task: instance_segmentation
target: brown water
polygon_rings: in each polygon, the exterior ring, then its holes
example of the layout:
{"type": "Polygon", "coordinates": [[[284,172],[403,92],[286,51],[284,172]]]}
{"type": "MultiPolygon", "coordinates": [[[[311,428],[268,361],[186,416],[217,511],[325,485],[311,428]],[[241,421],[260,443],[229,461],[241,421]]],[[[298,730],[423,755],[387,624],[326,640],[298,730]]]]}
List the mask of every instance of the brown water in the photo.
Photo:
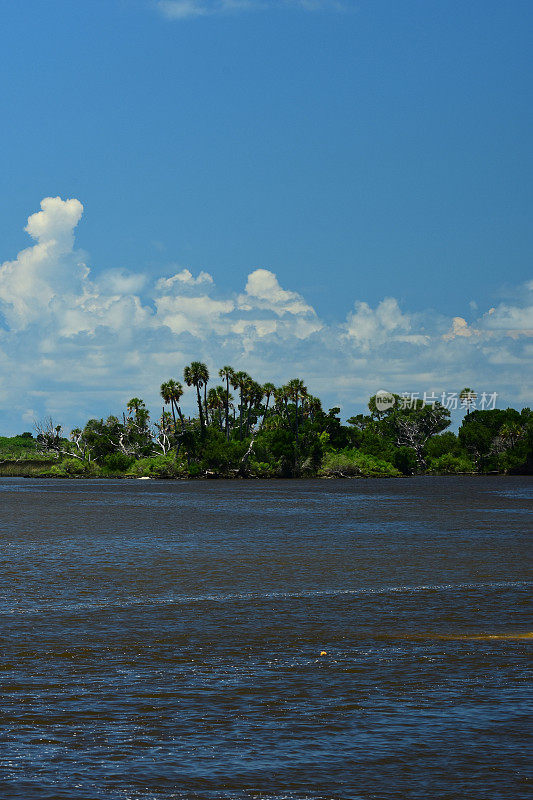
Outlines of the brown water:
{"type": "Polygon", "coordinates": [[[160,800],[165,798],[295,800],[421,799],[523,800],[531,796],[528,736],[532,697],[527,655],[531,652],[530,561],[533,485],[529,478],[458,478],[342,481],[198,482],[0,480],[0,553],[1,691],[0,798],[160,800]]]}

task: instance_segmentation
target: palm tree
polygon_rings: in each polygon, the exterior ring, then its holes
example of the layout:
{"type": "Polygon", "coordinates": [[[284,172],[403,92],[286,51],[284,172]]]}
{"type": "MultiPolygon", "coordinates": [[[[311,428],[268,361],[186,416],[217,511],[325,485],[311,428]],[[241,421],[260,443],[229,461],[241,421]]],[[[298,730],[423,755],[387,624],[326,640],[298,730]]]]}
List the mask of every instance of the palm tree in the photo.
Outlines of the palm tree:
{"type": "Polygon", "coordinates": [[[222,430],[222,410],[226,408],[227,398],[227,392],[223,386],[219,386],[210,389],[207,396],[207,403],[209,408],[212,412],[211,418],[213,423],[215,420],[215,412],[217,412],[218,424],[220,429],[222,430]]]}
{"type": "Polygon", "coordinates": [[[245,395],[248,406],[248,411],[246,421],[246,435],[250,432],[252,412],[259,407],[263,398],[263,389],[262,385],[253,380],[249,380],[246,385],[245,390],[245,395]]]}
{"type": "Polygon", "coordinates": [[[197,394],[197,399],[202,436],[205,434],[205,422],[200,391],[204,387],[204,400],[207,411],[206,385],[209,378],[209,373],[206,365],[201,362],[194,361],[189,366],[184,367],[184,380],[188,386],[195,386],[197,394]]]}
{"type": "Polygon", "coordinates": [[[172,391],[170,385],[170,381],[162,383],[160,389],[160,393],[165,405],[170,404],[171,408],[172,415],[174,427],[174,434],[178,433],[177,432],[177,426],[175,413],[175,409],[172,395],[172,391]]]}
{"type": "Polygon", "coordinates": [[[284,411],[287,418],[288,391],[286,386],[282,386],[274,389],[274,395],[275,405],[278,412],[282,417],[284,411]]]}
{"type": "Polygon", "coordinates": [[[304,402],[305,402],[306,414],[313,422],[317,414],[322,410],[321,403],[320,399],[309,394],[306,395],[304,402]]]}
{"type": "Polygon", "coordinates": [[[295,425],[296,443],[298,446],[299,428],[299,410],[298,405],[300,398],[304,398],[307,394],[307,389],[301,379],[296,378],[289,381],[287,385],[287,393],[289,398],[295,402],[295,413],[296,421],[295,425]]]}
{"type": "Polygon", "coordinates": [[[161,385],[161,395],[165,404],[170,404],[174,426],[174,433],[177,434],[176,411],[184,428],[184,420],[179,403],[180,400],[183,394],[183,387],[181,382],[170,379],[161,385]]]}
{"type": "Polygon", "coordinates": [[[271,397],[275,391],[275,385],[270,382],[266,382],[262,388],[263,392],[263,396],[266,398],[266,402],[261,424],[263,426],[268,411],[269,401],[271,397]]]}
{"type": "Polygon", "coordinates": [[[209,417],[207,407],[207,385],[209,378],[209,372],[207,367],[205,364],[201,364],[201,379],[203,383],[204,401],[204,405],[206,421],[207,426],[209,423],[209,417]]]}
{"type": "Polygon", "coordinates": [[[225,414],[225,430],[226,440],[229,441],[229,387],[230,383],[233,379],[235,372],[231,366],[225,366],[219,370],[219,377],[226,381],[226,391],[225,414]]]}
{"type": "Polygon", "coordinates": [[[244,396],[247,383],[252,380],[247,373],[243,371],[240,371],[233,374],[231,381],[232,387],[235,389],[239,388],[240,396],[240,403],[239,408],[240,412],[239,417],[239,437],[242,441],[242,425],[244,409],[244,396]]]}
{"type": "Polygon", "coordinates": [[[127,409],[128,413],[134,412],[136,415],[140,409],[144,407],[144,402],[140,398],[134,397],[128,401],[127,405],[127,409]]]}
{"type": "Polygon", "coordinates": [[[147,429],[149,417],[149,412],[145,405],[144,401],[139,398],[135,397],[128,401],[127,406],[127,410],[129,414],[134,413],[134,420],[129,418],[130,423],[134,423],[140,431],[145,432],[147,429]]]}

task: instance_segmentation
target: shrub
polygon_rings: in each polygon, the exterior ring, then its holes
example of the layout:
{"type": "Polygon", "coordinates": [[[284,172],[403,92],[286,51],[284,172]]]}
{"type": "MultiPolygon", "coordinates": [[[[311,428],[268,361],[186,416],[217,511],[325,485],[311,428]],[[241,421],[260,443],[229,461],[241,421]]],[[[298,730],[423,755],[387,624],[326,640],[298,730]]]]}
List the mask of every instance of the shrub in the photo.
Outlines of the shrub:
{"type": "Polygon", "coordinates": [[[261,461],[257,461],[251,458],[248,463],[248,470],[250,475],[254,477],[263,478],[273,477],[276,473],[276,466],[261,461]]]}
{"type": "Polygon", "coordinates": [[[134,457],[121,452],[117,452],[106,455],[103,460],[103,466],[108,470],[114,472],[125,472],[134,462],[134,457]]]}
{"type": "Polygon", "coordinates": [[[36,452],[35,447],[36,443],[33,437],[24,434],[13,437],[4,437],[0,436],[0,452],[3,458],[8,457],[29,457],[36,452]]]}
{"type": "Polygon", "coordinates": [[[188,472],[188,476],[192,478],[195,478],[200,476],[202,472],[201,468],[196,464],[192,463],[188,466],[187,470],[188,472]]]}
{"type": "Polygon", "coordinates": [[[175,478],[178,473],[174,455],[160,455],[152,457],[140,459],[134,462],[128,470],[128,475],[139,477],[145,476],[162,479],[166,479],[175,478]]]}
{"type": "Polygon", "coordinates": [[[437,458],[430,459],[429,466],[429,471],[444,474],[472,473],[476,470],[472,462],[466,456],[455,456],[449,452],[437,458]]]}
{"type": "Polygon", "coordinates": [[[448,431],[434,436],[428,439],[424,447],[424,454],[429,459],[436,459],[444,455],[449,454],[456,456],[462,456],[466,455],[460,444],[458,437],[452,431],[448,431]]]}
{"type": "Polygon", "coordinates": [[[324,456],[319,474],[321,477],[395,477],[401,475],[400,471],[393,466],[390,462],[382,460],[368,454],[355,450],[345,450],[338,453],[329,453],[324,456]]]}
{"type": "Polygon", "coordinates": [[[405,475],[411,475],[417,472],[418,465],[415,451],[409,447],[404,446],[396,448],[393,453],[392,460],[393,465],[405,475]]]}
{"type": "Polygon", "coordinates": [[[59,477],[94,477],[99,474],[99,467],[93,462],[88,462],[73,458],[67,458],[59,463],[51,467],[47,474],[59,477]]]}
{"type": "Polygon", "coordinates": [[[247,442],[232,441],[226,442],[224,435],[219,431],[208,429],[204,440],[201,446],[201,452],[199,460],[199,466],[203,471],[212,470],[218,473],[227,474],[233,469],[238,468],[242,457],[247,449],[247,442]]]}

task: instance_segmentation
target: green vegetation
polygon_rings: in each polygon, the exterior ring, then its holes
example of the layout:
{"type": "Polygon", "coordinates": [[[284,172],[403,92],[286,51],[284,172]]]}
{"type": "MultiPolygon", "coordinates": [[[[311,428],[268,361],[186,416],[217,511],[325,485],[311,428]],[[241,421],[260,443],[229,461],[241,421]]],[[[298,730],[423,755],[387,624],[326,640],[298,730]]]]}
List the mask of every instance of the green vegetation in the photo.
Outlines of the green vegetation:
{"type": "Polygon", "coordinates": [[[57,455],[43,452],[34,438],[32,432],[25,432],[18,436],[12,437],[0,437],[0,475],[7,476],[25,476],[30,477],[39,475],[57,463],[57,455]]]}
{"type": "Polygon", "coordinates": [[[367,414],[355,415],[342,425],[337,407],[324,411],[319,399],[310,394],[301,379],[291,379],[285,386],[275,387],[273,383],[259,384],[246,373],[224,365],[218,374],[223,384],[208,388],[210,377],[205,363],[193,362],[183,370],[183,382],[193,390],[199,414],[187,418],[180,407],[185,389],[180,381],[172,378],[161,385],[162,414],[154,423],[142,399],[133,397],[120,416],[88,420],[84,427],[72,430],[69,437],[50,418],[37,426],[36,437],[27,432],[12,438],[0,437],[0,475],[37,475],[56,477],[196,478],[201,477],[391,477],[416,474],[529,473],[533,471],[533,413],[529,410],[473,410],[476,394],[469,388],[460,393],[466,413],[457,436],[448,430],[451,412],[438,403],[426,404],[419,400],[406,405],[397,394],[385,411],[379,397],[370,398],[367,414]]]}
{"type": "Polygon", "coordinates": [[[345,450],[340,452],[325,453],[319,475],[323,477],[396,477],[403,474],[389,462],[383,460],[357,450],[345,450]]]}

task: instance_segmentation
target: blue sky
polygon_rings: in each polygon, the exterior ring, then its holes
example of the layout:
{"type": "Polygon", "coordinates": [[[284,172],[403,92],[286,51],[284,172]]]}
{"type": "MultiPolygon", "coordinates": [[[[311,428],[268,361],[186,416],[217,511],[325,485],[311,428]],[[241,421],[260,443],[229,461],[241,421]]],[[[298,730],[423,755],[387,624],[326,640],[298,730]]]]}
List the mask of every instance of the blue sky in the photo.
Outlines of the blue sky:
{"type": "Polygon", "coordinates": [[[0,292],[3,429],[15,430],[47,412],[72,425],[88,414],[107,414],[134,392],[155,403],[158,385],[197,354],[215,368],[221,357],[266,379],[300,376],[349,416],[378,388],[406,391],[461,389],[464,383],[502,394],[502,402],[523,405],[531,401],[532,269],[532,77],[530,48],[533,8],[530,2],[419,2],[259,0],[90,0],[22,0],[3,4],[0,37],[2,125],[0,129],[0,292]],[[84,208],[47,204],[32,240],[23,229],[46,197],[78,200],[84,208]]]}

